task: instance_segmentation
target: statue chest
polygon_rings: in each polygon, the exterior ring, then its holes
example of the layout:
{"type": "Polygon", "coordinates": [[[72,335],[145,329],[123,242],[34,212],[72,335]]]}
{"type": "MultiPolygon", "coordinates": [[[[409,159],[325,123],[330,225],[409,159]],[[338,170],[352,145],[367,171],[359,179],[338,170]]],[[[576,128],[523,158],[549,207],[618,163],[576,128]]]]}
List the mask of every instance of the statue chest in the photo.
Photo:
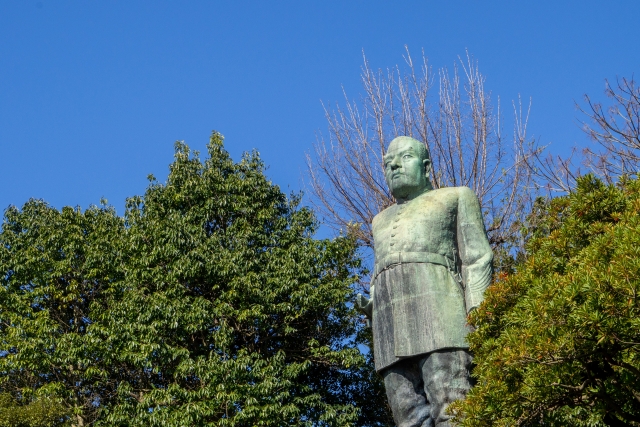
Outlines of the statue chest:
{"type": "Polygon", "coordinates": [[[427,194],[409,202],[394,205],[383,212],[376,220],[373,227],[374,244],[376,259],[380,259],[390,253],[397,252],[429,252],[450,255],[455,246],[455,242],[457,218],[457,197],[437,197],[427,194]]]}

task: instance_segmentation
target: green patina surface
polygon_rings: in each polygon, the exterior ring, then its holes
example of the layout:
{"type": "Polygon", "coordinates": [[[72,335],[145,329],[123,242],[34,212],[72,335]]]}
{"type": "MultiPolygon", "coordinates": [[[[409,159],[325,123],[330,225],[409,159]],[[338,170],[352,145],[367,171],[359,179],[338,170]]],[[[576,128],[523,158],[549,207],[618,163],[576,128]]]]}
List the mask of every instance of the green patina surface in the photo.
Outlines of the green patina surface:
{"type": "Polygon", "coordinates": [[[429,180],[431,165],[427,150],[419,141],[408,137],[399,137],[392,141],[384,158],[386,181],[397,203],[378,214],[373,221],[373,230],[375,250],[375,266],[371,289],[371,300],[360,297],[357,304],[372,318],[376,369],[380,370],[404,358],[444,349],[467,348],[466,337],[469,330],[465,320],[468,312],[479,305],[491,277],[492,252],[488,242],[477,197],[470,188],[464,187],[433,189],[429,180]]]}

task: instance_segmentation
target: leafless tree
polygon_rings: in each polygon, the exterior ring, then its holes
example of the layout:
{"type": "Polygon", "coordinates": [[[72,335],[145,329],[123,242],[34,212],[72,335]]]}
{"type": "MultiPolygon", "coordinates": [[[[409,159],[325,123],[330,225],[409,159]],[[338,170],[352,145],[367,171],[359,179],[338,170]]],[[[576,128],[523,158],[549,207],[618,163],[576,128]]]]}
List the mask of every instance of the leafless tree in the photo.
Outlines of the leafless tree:
{"type": "Polygon", "coordinates": [[[505,138],[502,132],[500,102],[495,108],[485,87],[485,77],[481,74],[475,61],[467,54],[450,71],[445,68],[433,72],[423,52],[421,63],[415,63],[407,49],[405,58],[406,66],[374,71],[365,58],[361,76],[365,95],[357,102],[345,95],[344,106],[324,107],[329,128],[328,137],[318,136],[313,152],[307,156],[309,183],[316,205],[325,222],[336,229],[351,233],[365,246],[372,247],[371,221],[376,214],[394,202],[384,180],[382,157],[388,144],[394,137],[402,135],[411,136],[425,143],[430,151],[433,168],[433,187],[467,186],[473,189],[480,199],[491,244],[495,251],[512,241],[531,201],[532,171],[525,161],[540,152],[526,133],[529,110],[523,111],[520,99],[513,103],[514,114],[513,135],[505,138]]]}
{"type": "Polygon", "coordinates": [[[590,123],[584,123],[583,128],[590,138],[601,146],[601,150],[585,149],[586,165],[598,175],[607,181],[612,183],[619,175],[636,175],[640,170],[640,88],[635,83],[633,77],[630,79],[624,78],[616,80],[616,84],[612,86],[609,81],[606,81],[605,95],[611,100],[611,105],[605,109],[601,103],[593,102],[589,96],[585,94],[585,101],[589,107],[581,110],[588,116],[590,123]]]}
{"type": "Polygon", "coordinates": [[[581,175],[581,171],[579,165],[585,163],[585,151],[573,146],[571,154],[567,157],[545,153],[540,150],[534,152],[528,157],[527,162],[534,178],[537,188],[542,189],[544,195],[550,198],[556,195],[571,193],[575,187],[577,177],[581,175]]]}
{"type": "Polygon", "coordinates": [[[620,175],[637,175],[640,170],[640,87],[636,86],[634,79],[621,78],[616,80],[615,86],[606,80],[605,94],[610,101],[609,105],[605,107],[602,102],[594,102],[589,95],[585,95],[585,106],[576,105],[586,118],[582,123],[584,132],[599,146],[593,147],[574,148],[571,155],[566,158],[548,155],[544,157],[538,153],[529,158],[529,164],[537,181],[552,194],[560,194],[572,192],[575,188],[576,178],[584,172],[589,172],[609,183],[614,183],[620,175]]]}

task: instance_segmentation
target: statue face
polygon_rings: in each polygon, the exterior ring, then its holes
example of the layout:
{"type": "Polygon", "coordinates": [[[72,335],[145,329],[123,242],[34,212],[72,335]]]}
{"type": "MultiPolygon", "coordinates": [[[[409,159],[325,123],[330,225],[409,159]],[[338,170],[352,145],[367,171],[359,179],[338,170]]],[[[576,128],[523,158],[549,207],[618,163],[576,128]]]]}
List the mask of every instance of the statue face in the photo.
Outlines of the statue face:
{"type": "Polygon", "coordinates": [[[417,144],[421,144],[418,141],[407,138],[399,138],[392,141],[384,158],[384,166],[385,178],[391,192],[397,200],[404,200],[412,198],[422,193],[428,186],[428,170],[430,161],[421,157],[417,144]]]}

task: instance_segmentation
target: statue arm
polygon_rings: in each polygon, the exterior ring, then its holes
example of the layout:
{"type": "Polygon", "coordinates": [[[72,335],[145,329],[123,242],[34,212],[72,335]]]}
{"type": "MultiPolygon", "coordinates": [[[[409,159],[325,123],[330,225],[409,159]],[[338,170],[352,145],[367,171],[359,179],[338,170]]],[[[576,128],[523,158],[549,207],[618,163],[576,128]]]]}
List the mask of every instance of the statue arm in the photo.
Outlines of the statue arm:
{"type": "MultiPolygon", "coordinates": [[[[356,308],[363,314],[367,317],[367,323],[369,324],[372,319],[373,311],[374,289],[374,277],[372,274],[370,282],[369,298],[359,293],[356,296],[356,308]]],[[[375,234],[376,224],[380,218],[383,214],[384,211],[374,216],[372,223],[372,228],[375,234]]]]}
{"type": "Polygon", "coordinates": [[[487,236],[478,199],[474,192],[467,187],[461,187],[458,202],[458,212],[457,225],[458,247],[461,263],[461,274],[464,285],[465,299],[467,313],[478,307],[484,298],[484,292],[491,282],[493,254],[487,236]]]}
{"type": "Polygon", "coordinates": [[[368,299],[364,296],[358,292],[356,299],[356,306],[360,312],[362,312],[368,319],[372,318],[373,305],[374,293],[374,287],[373,282],[370,286],[369,297],[368,299]]]}

